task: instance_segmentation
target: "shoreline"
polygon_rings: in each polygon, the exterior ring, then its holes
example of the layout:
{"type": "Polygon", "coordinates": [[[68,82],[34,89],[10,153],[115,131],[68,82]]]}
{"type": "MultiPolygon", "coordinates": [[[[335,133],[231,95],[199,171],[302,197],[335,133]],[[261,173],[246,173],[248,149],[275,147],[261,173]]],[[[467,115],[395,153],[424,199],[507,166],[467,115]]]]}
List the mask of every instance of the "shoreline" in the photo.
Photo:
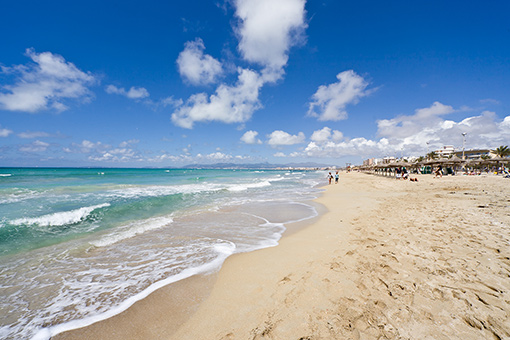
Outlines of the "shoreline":
{"type": "MultiPolygon", "coordinates": [[[[104,318],[100,315],[56,325],[49,327],[47,333],[37,334],[36,338],[58,340],[101,338],[107,334],[107,339],[154,339],[167,338],[177,331],[181,324],[191,317],[199,306],[209,295],[224,264],[218,269],[210,269],[171,283],[162,285],[158,282],[152,285],[160,287],[155,289],[147,288],[152,291],[146,295],[145,290],[137,295],[145,295],[140,299],[136,299],[127,308],[115,313],[105,312],[111,315],[104,318]],[[48,337],[48,333],[53,330],[57,330],[57,334],[48,337]],[[97,319],[91,322],[84,322],[88,319],[97,319]],[[75,327],[75,323],[84,325],[75,327]],[[166,318],[169,314],[172,318],[166,318]]],[[[316,215],[284,223],[285,229],[279,241],[313,224],[327,209],[312,199],[302,202],[303,205],[308,206],[315,211],[316,215]]],[[[230,258],[275,247],[271,245],[257,250],[231,254],[224,262],[230,258]]],[[[318,186],[318,194],[322,195],[322,190],[318,186]]]]}
{"type": "MultiPolygon", "coordinates": [[[[144,325],[146,339],[344,339],[411,338],[457,339],[504,338],[510,336],[510,261],[507,256],[510,252],[510,200],[506,198],[510,182],[500,177],[446,177],[435,179],[429,175],[418,176],[419,183],[358,173],[342,173],[339,184],[325,185],[326,191],[315,201],[329,209],[310,225],[282,237],[278,246],[232,256],[227,259],[209,287],[210,294],[202,296],[196,307],[176,330],[155,332],[154,322],[136,314],[134,320],[144,325]]],[[[87,339],[94,334],[113,339],[124,330],[125,325],[114,319],[108,319],[109,326],[96,324],[96,333],[89,333],[92,326],[57,335],[51,339],[87,339]]],[[[150,297],[143,300],[145,310],[157,311],[166,302],[157,297],[149,301],[150,297]]],[[[163,328],[174,316],[170,311],[159,314],[163,328]]],[[[132,334],[122,339],[136,339],[141,337],[132,334]]],[[[135,303],[128,311],[138,308],[135,303]]]]}

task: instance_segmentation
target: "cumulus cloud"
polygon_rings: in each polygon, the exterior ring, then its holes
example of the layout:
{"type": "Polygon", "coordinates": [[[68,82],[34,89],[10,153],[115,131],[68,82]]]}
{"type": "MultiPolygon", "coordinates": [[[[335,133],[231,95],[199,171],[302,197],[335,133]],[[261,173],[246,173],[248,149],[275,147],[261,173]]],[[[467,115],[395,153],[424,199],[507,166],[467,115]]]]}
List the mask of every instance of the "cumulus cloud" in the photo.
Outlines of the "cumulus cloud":
{"type": "Polygon", "coordinates": [[[234,158],[232,155],[221,153],[223,152],[217,152],[213,153],[205,155],[198,154],[197,157],[198,158],[202,158],[213,161],[228,161],[233,159],[234,158]]]}
{"type": "Polygon", "coordinates": [[[331,140],[335,141],[339,141],[343,139],[343,133],[339,131],[335,130],[332,131],[329,127],[324,127],[323,129],[314,131],[310,139],[314,142],[319,143],[323,143],[331,140]]]}
{"type": "Polygon", "coordinates": [[[282,74],[282,68],[287,64],[289,49],[294,45],[300,43],[304,40],[304,32],[307,26],[305,22],[305,0],[235,0],[236,15],[239,19],[237,30],[239,37],[239,50],[245,60],[261,65],[266,68],[267,79],[277,80],[282,74]]]}
{"type": "Polygon", "coordinates": [[[326,157],[331,158],[331,157],[354,156],[371,157],[384,154],[388,152],[394,152],[394,149],[388,147],[388,143],[387,139],[381,139],[378,141],[369,140],[360,136],[359,138],[355,138],[336,143],[332,141],[320,144],[315,142],[310,142],[304,150],[303,154],[310,157],[317,157],[322,158],[326,157]]]}
{"type": "MultiPolygon", "coordinates": [[[[243,123],[249,120],[254,112],[262,107],[258,98],[261,87],[268,82],[275,82],[283,76],[284,72],[283,68],[287,63],[289,49],[296,44],[303,41],[303,33],[307,26],[305,22],[305,0],[237,0],[233,2],[236,9],[235,15],[240,20],[235,28],[239,38],[239,50],[243,58],[249,62],[262,66],[263,70],[259,71],[238,68],[238,79],[235,85],[220,84],[215,93],[209,96],[204,93],[194,94],[189,99],[177,106],[172,115],[172,120],[176,125],[186,128],[192,128],[195,122],[206,122],[217,121],[225,123],[243,123]]],[[[205,48],[202,40],[198,39],[193,42],[188,42],[177,60],[179,71],[185,80],[195,84],[212,83],[220,74],[220,64],[214,58],[203,53],[205,48]]]]}
{"type": "Polygon", "coordinates": [[[21,146],[19,149],[21,152],[45,152],[50,145],[51,144],[37,140],[32,143],[28,145],[21,146]]]}
{"type": "Polygon", "coordinates": [[[124,148],[130,145],[134,145],[139,143],[140,141],[137,139],[132,139],[130,140],[121,142],[119,145],[119,147],[124,148]]]}
{"type": "Polygon", "coordinates": [[[430,107],[424,108],[416,109],[414,115],[404,116],[400,116],[390,119],[381,120],[377,121],[378,129],[378,135],[385,137],[398,138],[403,138],[411,136],[415,136],[421,133],[426,135],[427,131],[435,131],[439,125],[443,124],[444,120],[440,117],[455,112],[453,107],[435,101],[430,107]]]}
{"type": "Polygon", "coordinates": [[[141,161],[143,160],[138,154],[135,150],[128,148],[116,148],[101,152],[99,155],[92,155],[87,158],[92,161],[107,162],[122,162],[141,161]]]}
{"type": "Polygon", "coordinates": [[[15,75],[16,79],[14,84],[4,86],[0,93],[0,107],[6,110],[13,111],[22,111],[33,113],[51,108],[60,112],[69,109],[63,101],[67,99],[81,99],[86,100],[90,99],[92,95],[88,87],[97,81],[89,72],[84,72],[79,69],[72,63],[66,61],[62,56],[48,52],[37,53],[32,49],[26,49],[26,55],[34,62],[27,65],[20,65],[12,67],[3,67],[1,72],[15,75]]]}
{"type": "Polygon", "coordinates": [[[431,106],[417,109],[410,115],[405,115],[378,121],[378,133],[379,139],[373,140],[361,137],[349,139],[344,137],[339,143],[328,137],[328,129],[315,131],[310,142],[300,155],[312,157],[337,157],[348,156],[375,157],[408,155],[413,156],[424,155],[429,150],[438,149],[446,145],[451,145],[460,150],[463,142],[462,133],[466,133],[466,148],[494,148],[500,145],[507,145],[510,140],[510,115],[501,120],[493,111],[483,111],[479,115],[466,117],[458,121],[446,119],[443,117],[454,112],[460,112],[452,107],[435,101],[431,106]]]}
{"type": "Polygon", "coordinates": [[[64,152],[71,153],[79,153],[88,154],[88,160],[96,162],[122,163],[131,162],[139,162],[145,160],[141,155],[139,151],[133,148],[133,145],[139,144],[139,140],[133,139],[131,140],[121,142],[118,147],[112,147],[111,145],[105,144],[99,141],[95,142],[84,140],[80,143],[72,143],[71,147],[63,148],[64,152]]]}
{"type": "Polygon", "coordinates": [[[69,148],[64,148],[64,151],[68,153],[93,153],[100,152],[98,153],[105,152],[103,151],[111,148],[111,146],[110,145],[104,144],[99,141],[97,142],[93,142],[88,140],[84,140],[80,143],[72,143],[72,146],[69,148]]]}
{"type": "Polygon", "coordinates": [[[303,132],[300,132],[296,135],[292,135],[286,132],[279,130],[275,130],[268,136],[269,140],[268,139],[268,144],[274,147],[275,147],[283,145],[293,145],[297,144],[302,143],[305,141],[305,136],[303,132]]]}
{"type": "Polygon", "coordinates": [[[12,135],[13,131],[9,129],[5,128],[0,128],[0,137],[8,137],[11,133],[12,135]]]}
{"type": "Polygon", "coordinates": [[[178,55],[177,63],[179,72],[182,78],[194,85],[204,85],[216,82],[217,79],[223,72],[221,63],[210,55],[204,54],[205,47],[203,41],[198,38],[194,41],[187,42],[183,51],[178,55]]]}
{"type": "Polygon", "coordinates": [[[357,104],[361,98],[370,94],[374,90],[367,90],[369,83],[362,77],[357,74],[352,70],[340,72],[337,76],[338,82],[327,85],[320,86],[316,93],[312,96],[312,100],[309,105],[308,116],[318,117],[319,121],[336,121],[346,119],[348,115],[345,107],[350,104],[357,104]]]}
{"type": "Polygon", "coordinates": [[[249,130],[251,131],[249,131],[245,132],[241,138],[241,142],[242,141],[247,144],[262,144],[262,142],[261,140],[257,138],[258,134],[258,132],[249,130]]]}
{"type": "Polygon", "coordinates": [[[241,123],[250,119],[254,111],[261,107],[258,97],[260,88],[263,84],[257,73],[253,71],[245,69],[239,69],[239,75],[237,84],[233,86],[221,85],[217,88],[216,93],[208,97],[205,93],[195,94],[188,99],[185,104],[177,108],[172,115],[172,121],[177,125],[184,128],[192,128],[195,122],[205,122],[218,121],[226,123],[241,123]]]}
{"type": "Polygon", "coordinates": [[[105,90],[108,94],[116,94],[124,96],[130,99],[142,99],[150,96],[149,92],[144,88],[142,87],[131,87],[128,91],[123,88],[119,88],[113,85],[108,85],[105,90]]]}
{"type": "Polygon", "coordinates": [[[157,104],[164,106],[164,107],[169,106],[171,106],[175,108],[180,106],[184,104],[183,103],[182,99],[174,99],[173,95],[168,97],[164,98],[157,104]]]}

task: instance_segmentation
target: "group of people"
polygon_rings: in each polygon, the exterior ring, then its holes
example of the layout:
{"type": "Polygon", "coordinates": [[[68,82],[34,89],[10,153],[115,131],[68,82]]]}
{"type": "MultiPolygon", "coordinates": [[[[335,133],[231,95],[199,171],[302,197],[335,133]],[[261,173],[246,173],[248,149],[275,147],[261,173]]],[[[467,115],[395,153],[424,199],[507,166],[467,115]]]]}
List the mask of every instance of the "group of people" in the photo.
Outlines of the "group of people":
{"type": "Polygon", "coordinates": [[[418,180],[418,178],[411,178],[409,175],[409,173],[405,167],[401,168],[396,168],[395,172],[396,178],[397,179],[402,179],[406,180],[408,179],[413,182],[417,182],[418,180]]]}
{"type": "Polygon", "coordinates": [[[406,168],[405,167],[403,168],[396,168],[395,171],[396,179],[407,179],[409,178],[409,174],[406,168]]]}
{"type": "Polygon", "coordinates": [[[335,175],[332,175],[332,174],[330,171],[327,177],[329,182],[329,184],[331,184],[334,177],[335,181],[335,184],[337,184],[339,180],[339,171],[336,171],[335,175]]]}

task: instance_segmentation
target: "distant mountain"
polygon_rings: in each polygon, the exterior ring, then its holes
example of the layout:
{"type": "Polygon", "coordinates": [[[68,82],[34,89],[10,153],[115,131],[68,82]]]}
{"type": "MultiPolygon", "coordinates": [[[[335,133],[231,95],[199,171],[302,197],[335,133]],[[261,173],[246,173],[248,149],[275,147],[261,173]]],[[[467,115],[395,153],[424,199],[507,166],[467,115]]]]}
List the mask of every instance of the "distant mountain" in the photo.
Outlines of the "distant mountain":
{"type": "Polygon", "coordinates": [[[314,163],[295,163],[281,164],[259,163],[248,164],[226,163],[217,163],[213,164],[191,164],[181,167],[187,169],[193,168],[192,169],[202,168],[200,169],[264,169],[287,168],[319,168],[330,167],[333,165],[329,165],[314,163]]]}

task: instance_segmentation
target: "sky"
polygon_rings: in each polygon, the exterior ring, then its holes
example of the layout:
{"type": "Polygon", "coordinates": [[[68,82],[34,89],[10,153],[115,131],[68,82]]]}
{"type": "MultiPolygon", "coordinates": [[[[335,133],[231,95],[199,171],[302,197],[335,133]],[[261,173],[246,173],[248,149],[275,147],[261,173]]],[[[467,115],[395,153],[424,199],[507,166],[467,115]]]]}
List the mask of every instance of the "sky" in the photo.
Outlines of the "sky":
{"type": "Polygon", "coordinates": [[[437,1],[251,0],[124,1],[0,0],[0,166],[165,167],[176,167],[191,164],[234,163],[315,163],[343,166],[347,163],[358,164],[367,158],[420,156],[449,144],[458,149],[493,148],[510,144],[510,3],[506,0],[484,1],[437,1]]]}

